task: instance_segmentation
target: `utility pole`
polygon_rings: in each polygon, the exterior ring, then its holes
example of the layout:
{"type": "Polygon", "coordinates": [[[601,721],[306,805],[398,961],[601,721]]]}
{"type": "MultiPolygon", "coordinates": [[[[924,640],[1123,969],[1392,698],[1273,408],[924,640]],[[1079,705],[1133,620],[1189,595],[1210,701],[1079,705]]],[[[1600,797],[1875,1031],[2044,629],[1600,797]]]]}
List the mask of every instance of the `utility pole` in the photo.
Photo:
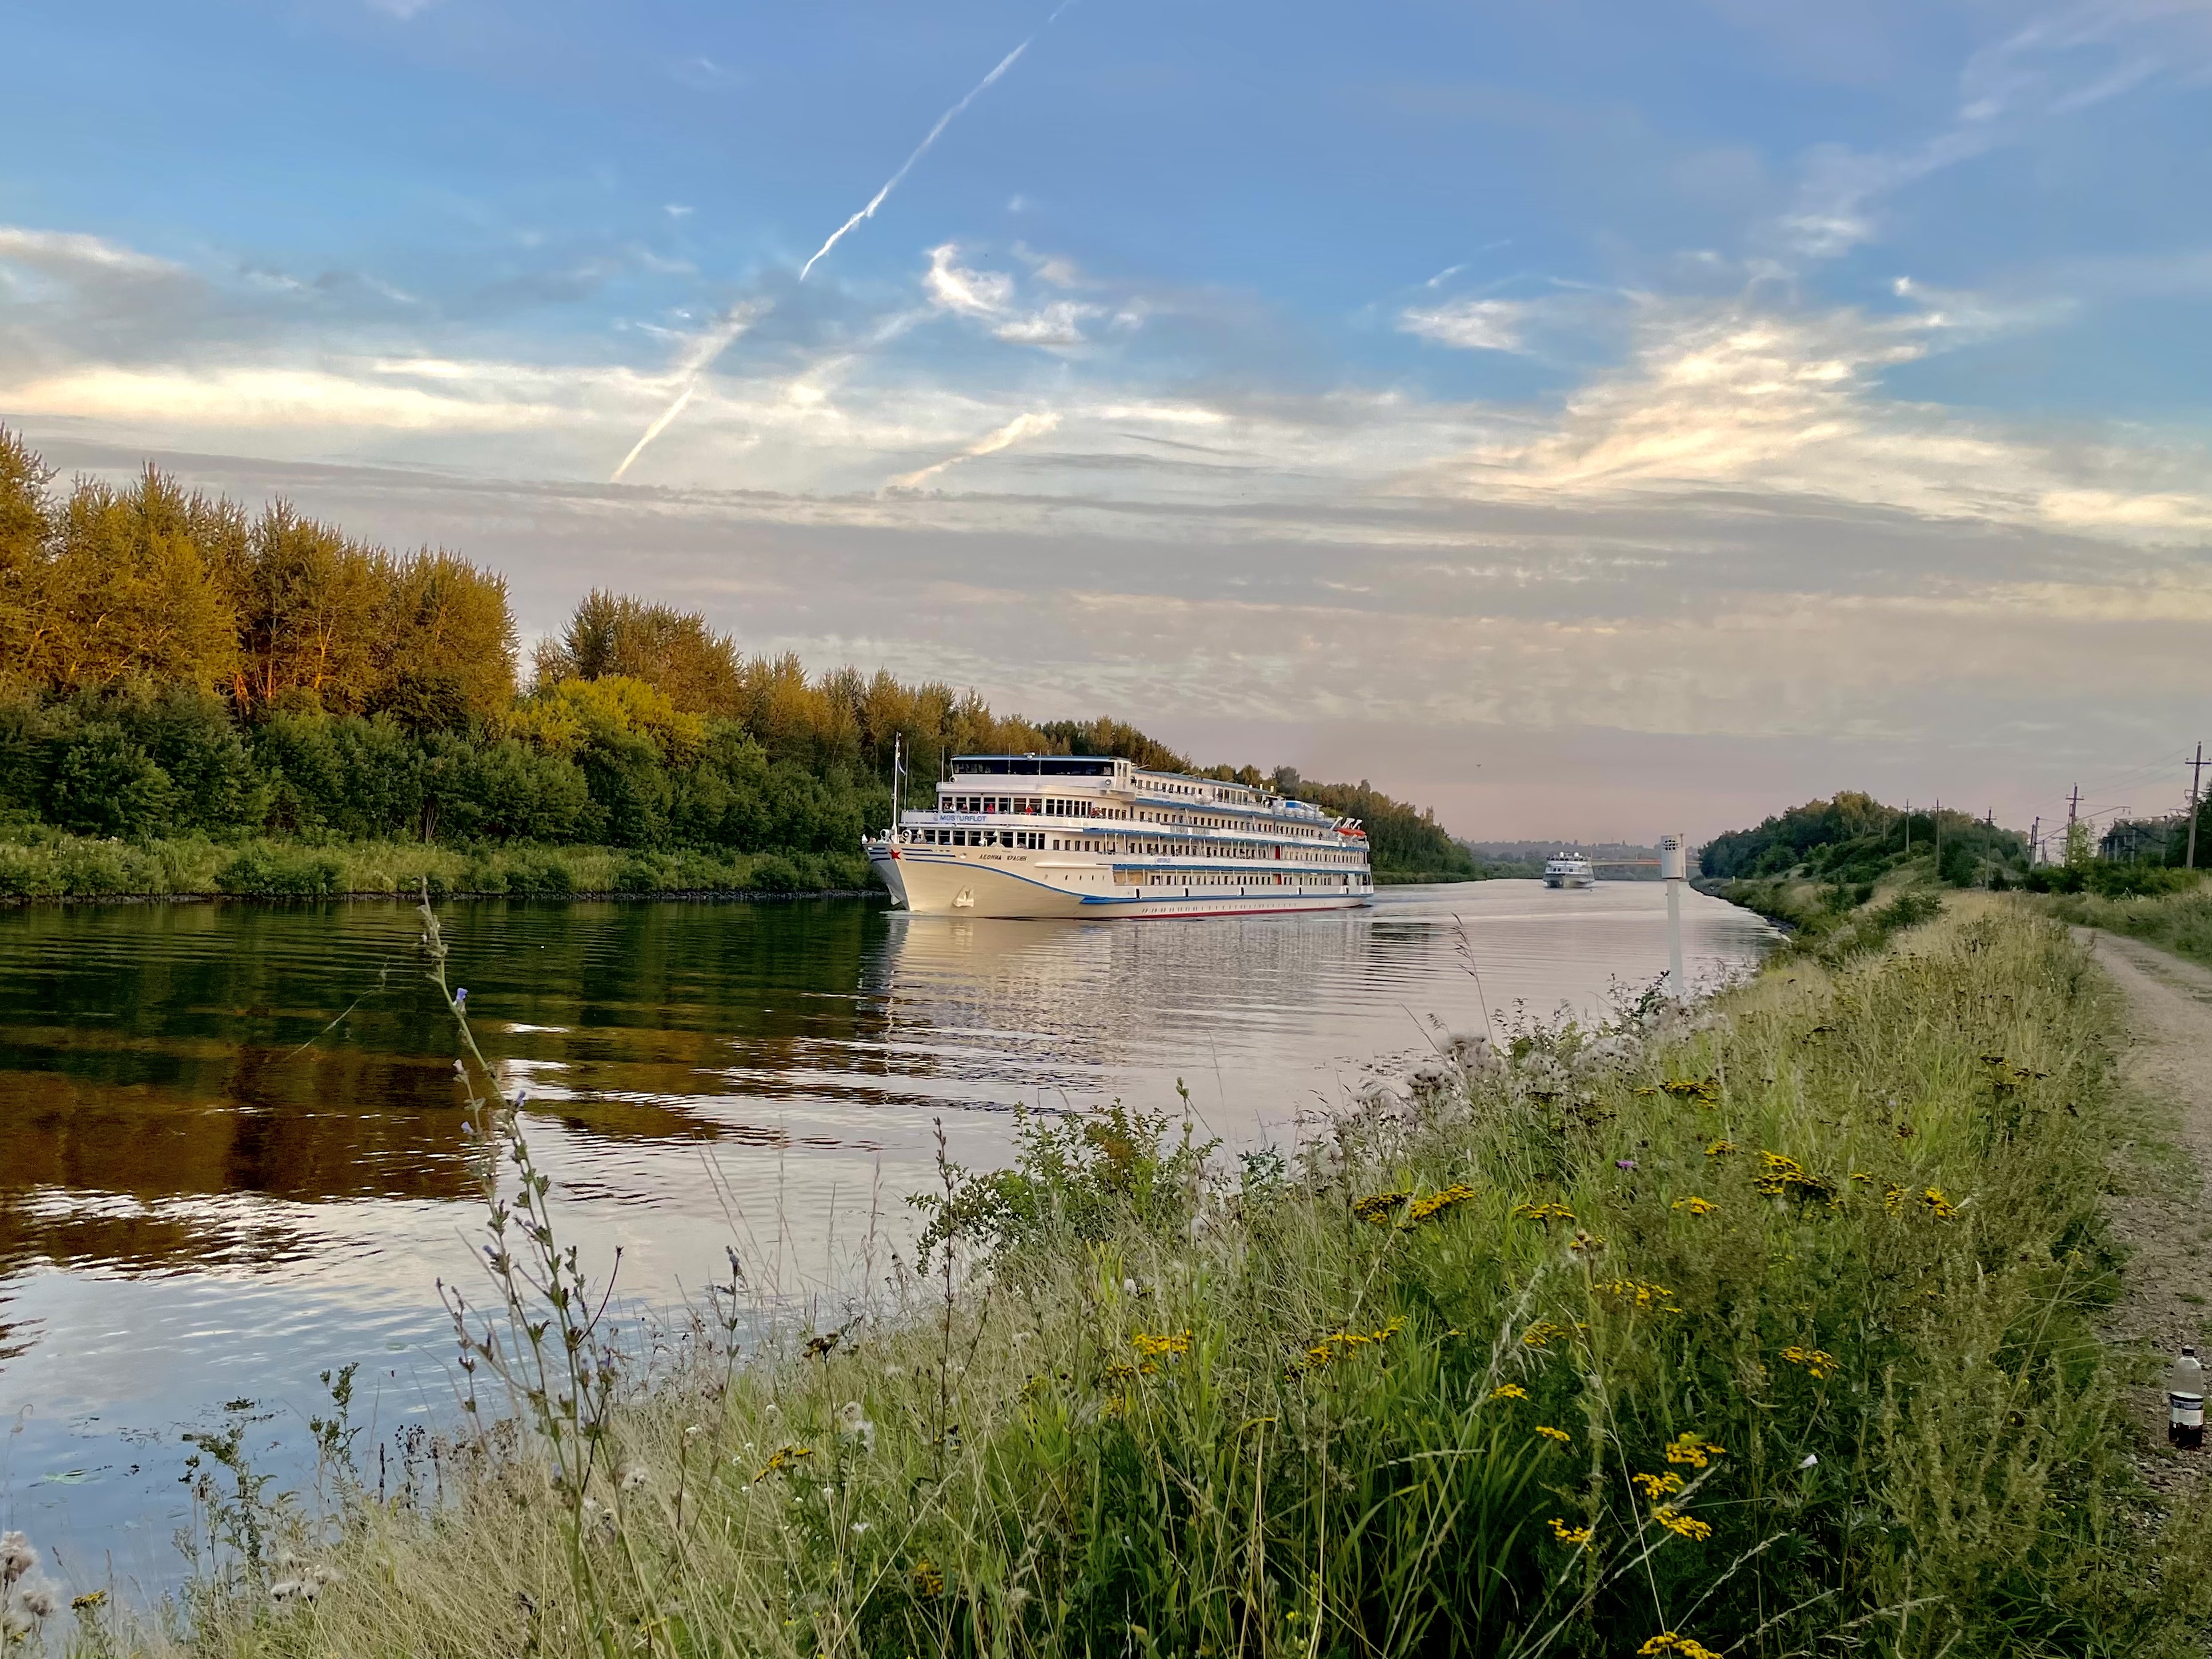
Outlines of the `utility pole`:
{"type": "Polygon", "coordinates": [[[2031,868],[2034,867],[2040,862],[2039,854],[2039,814],[2033,820],[2029,844],[2029,864],[2031,868]]]}
{"type": "Polygon", "coordinates": [[[1935,802],[1933,817],[1934,830],[1935,877],[1939,884],[1942,879],[1942,865],[1941,802],[1938,797],[1935,802]]]}
{"type": "Polygon", "coordinates": [[[2073,787],[2069,801],[2069,810],[2065,846],[2065,862],[2070,866],[2074,862],[2076,842],[2076,825],[2081,796],[2077,782],[2073,787]]]}
{"type": "Polygon", "coordinates": [[[2187,850],[2185,867],[2194,869],[2197,839],[2197,823],[2200,796],[2199,785],[2202,768],[2203,764],[2203,744],[2201,739],[2197,745],[2196,757],[2192,763],[2192,781],[2191,792],[2187,850]]]}
{"type": "Polygon", "coordinates": [[[1909,798],[1906,799],[1904,818],[1904,855],[1908,858],[1910,854],[1910,832],[1911,811],[1909,798]]]}

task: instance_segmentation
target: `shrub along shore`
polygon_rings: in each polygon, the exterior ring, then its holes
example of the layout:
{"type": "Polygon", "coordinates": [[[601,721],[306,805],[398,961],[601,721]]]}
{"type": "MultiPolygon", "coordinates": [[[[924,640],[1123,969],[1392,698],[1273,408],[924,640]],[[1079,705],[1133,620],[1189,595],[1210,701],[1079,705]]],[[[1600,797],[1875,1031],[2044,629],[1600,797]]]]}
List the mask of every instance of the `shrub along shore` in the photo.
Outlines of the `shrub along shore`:
{"type": "Polygon", "coordinates": [[[442,897],[761,896],[882,892],[860,852],[744,852],[497,843],[455,846],[401,841],[313,842],[265,837],[227,842],[194,836],[133,842],[35,831],[14,842],[0,841],[0,902],[54,900],[238,898],[274,900],[389,897],[428,891],[442,897]]]}
{"type": "Polygon", "coordinates": [[[150,1638],[95,1605],[76,1613],[85,1650],[163,1644],[207,1656],[571,1654],[922,1655],[1783,1655],[1844,1649],[1907,1656],[2200,1653],[2212,1589],[2212,1548],[2201,1516],[2165,1515],[2131,1472],[2128,1356],[2099,1341],[2096,1318],[2123,1285],[2099,1197],[2160,1129],[2114,1091],[2111,992],[2063,927],[2002,901],[1954,900],[1940,920],[1835,935],[1695,1010],[1646,1000],[1612,1018],[1451,1040],[1407,1083],[1334,1111],[1295,1148],[1224,1159],[1164,1119],[1129,1111],[1029,1121],[1012,1170],[942,1170],[917,1255],[872,1240],[849,1302],[782,1297],[734,1251],[728,1285],[660,1340],[630,1347],[593,1321],[600,1297],[561,1241],[561,1204],[456,1008],[457,1037],[477,1090],[491,1283],[456,1309],[471,1410],[434,1449],[439,1479],[383,1483],[339,1410],[321,1419],[326,1505],[271,1504],[234,1445],[201,1471],[204,1553],[173,1630],[150,1638]]]}

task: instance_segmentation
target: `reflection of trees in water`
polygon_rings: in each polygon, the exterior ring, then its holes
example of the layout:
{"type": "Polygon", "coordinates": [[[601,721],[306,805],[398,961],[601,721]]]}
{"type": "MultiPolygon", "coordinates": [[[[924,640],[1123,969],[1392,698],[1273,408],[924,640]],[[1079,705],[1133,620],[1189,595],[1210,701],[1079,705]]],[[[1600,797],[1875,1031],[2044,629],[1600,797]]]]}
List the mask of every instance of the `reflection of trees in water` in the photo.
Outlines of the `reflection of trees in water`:
{"type": "MultiPolygon", "coordinates": [[[[152,1271],[276,1259],[307,1247],[276,1224],[178,1200],[252,1194],[295,1201],[466,1199],[449,1024],[418,975],[413,918],[402,905],[283,908],[210,906],[18,913],[0,918],[0,1085],[7,1099],[8,1156],[0,1161],[0,1279],[36,1260],[152,1271]]],[[[448,933],[492,1048],[539,1079],[538,1106],[583,1142],[731,1139],[781,1144],[781,1128],[749,1129],[687,1103],[723,1091],[733,1040],[760,1064],[787,1064],[809,1044],[850,1049],[881,1026],[873,1005],[852,996],[871,914],[861,905],[497,905],[453,906],[448,933]]]]}

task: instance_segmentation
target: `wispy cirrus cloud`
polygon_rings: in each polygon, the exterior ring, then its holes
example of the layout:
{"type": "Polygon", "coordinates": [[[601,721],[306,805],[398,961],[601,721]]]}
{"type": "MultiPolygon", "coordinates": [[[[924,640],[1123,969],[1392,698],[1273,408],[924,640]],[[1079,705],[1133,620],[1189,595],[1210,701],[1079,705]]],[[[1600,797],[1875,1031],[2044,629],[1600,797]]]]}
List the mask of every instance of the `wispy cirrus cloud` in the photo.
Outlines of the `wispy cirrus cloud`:
{"type": "Polygon", "coordinates": [[[1526,349],[1524,331],[1530,308],[1527,302],[1495,299],[1469,299],[1430,307],[1409,307],[1399,313],[1398,326],[1401,331],[1457,349],[1517,353],[1526,349]]]}

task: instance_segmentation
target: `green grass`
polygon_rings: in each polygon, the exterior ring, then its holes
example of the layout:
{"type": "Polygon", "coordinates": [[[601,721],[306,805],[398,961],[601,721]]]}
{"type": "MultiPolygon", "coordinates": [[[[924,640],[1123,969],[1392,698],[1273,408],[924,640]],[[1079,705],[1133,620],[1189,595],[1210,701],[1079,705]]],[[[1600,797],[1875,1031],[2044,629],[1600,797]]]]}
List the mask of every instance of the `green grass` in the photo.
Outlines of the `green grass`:
{"type": "Polygon", "coordinates": [[[2155,896],[2109,899],[2087,893],[2050,896],[2038,901],[2050,915],[2071,924],[2097,927],[2146,941],[2209,966],[2212,964],[2212,892],[2200,884],[2189,890],[2155,896]]]}
{"type": "Polygon", "coordinates": [[[873,878],[861,854],[655,852],[599,847],[503,844],[470,848],[399,842],[303,842],[264,837],[223,842],[201,837],[131,842],[19,828],[14,839],[0,839],[0,900],[202,897],[305,898],[419,892],[426,881],[434,895],[554,896],[594,893],[786,892],[865,890],[873,878]]]}
{"type": "MultiPolygon", "coordinates": [[[[2112,1091],[2109,990],[2061,927],[1995,904],[1824,962],[1802,954],[1702,1011],[1452,1043],[1401,1097],[1347,1109],[1293,1153],[1249,1155],[1229,1174],[1165,1122],[1127,1111],[1027,1123],[1021,1164],[986,1176],[945,1169],[920,1267],[875,1251],[862,1300],[810,1314],[744,1279],[652,1354],[610,1352],[516,1121],[489,1093],[479,1121],[501,1158],[490,1316],[467,1315],[479,1428],[444,1445],[444,1498],[378,1498],[326,1424],[338,1503],[327,1523],[205,1485],[222,1547],[204,1557],[173,1644],[204,1656],[568,1654],[1376,1656],[1871,1653],[1919,1656],[2202,1654],[2212,1565],[2202,1522],[2163,1520],[2129,1470],[2124,1370],[2094,1323],[2121,1285],[2098,1200],[2141,1130],[2112,1091]],[[734,1304],[750,1297],[773,1329],[757,1340],[734,1304]]],[[[125,1638],[88,1613],[87,1647],[125,1638]]]]}

